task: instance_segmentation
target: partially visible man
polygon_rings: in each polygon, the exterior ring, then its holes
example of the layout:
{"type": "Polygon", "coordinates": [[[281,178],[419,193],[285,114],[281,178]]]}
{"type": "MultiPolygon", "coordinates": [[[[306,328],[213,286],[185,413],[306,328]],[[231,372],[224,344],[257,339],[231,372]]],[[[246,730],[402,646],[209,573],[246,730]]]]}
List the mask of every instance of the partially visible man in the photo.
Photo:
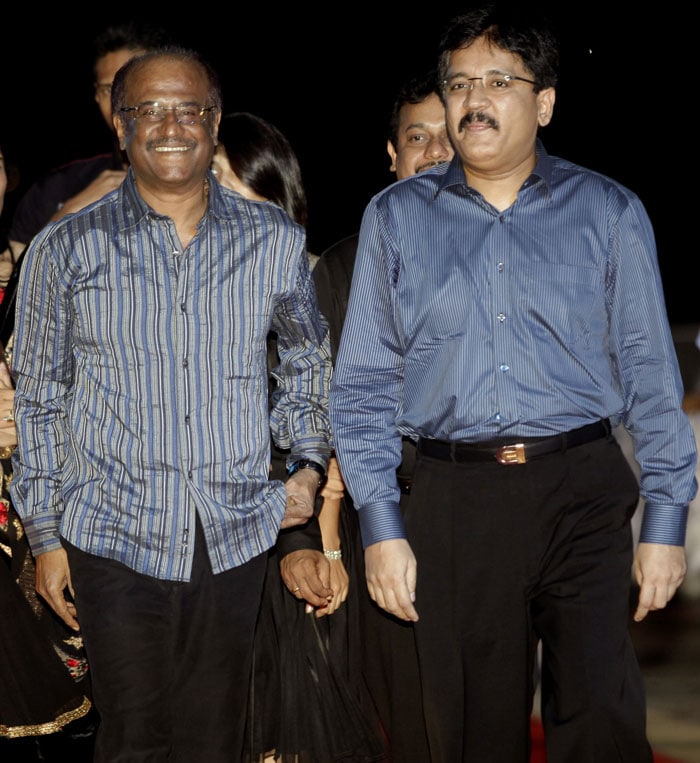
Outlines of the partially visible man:
{"type": "Polygon", "coordinates": [[[81,209],[116,188],[124,179],[128,162],[126,155],[119,147],[113,126],[110,96],[112,83],[117,70],[131,58],[166,44],[170,39],[165,31],[156,27],[131,24],[107,26],[93,41],[93,77],[94,99],[110,132],[114,137],[112,152],[75,160],[54,169],[31,185],[18,203],[13,216],[10,238],[19,245],[26,246],[46,223],[81,209]]]}
{"type": "MultiPolygon", "coordinates": [[[[401,86],[393,103],[389,121],[386,147],[390,160],[390,170],[400,180],[450,160],[454,153],[445,127],[445,110],[438,91],[435,72],[431,71],[426,74],[412,78],[401,86]]],[[[335,243],[323,252],[314,272],[320,308],[330,323],[332,349],[335,358],[345,315],[357,248],[358,234],[353,234],[335,243]]]]}
{"type": "Polygon", "coordinates": [[[221,93],[217,75],[192,51],[168,47],[130,60],[116,73],[111,94],[115,130],[131,164],[123,183],[100,201],[47,227],[30,245],[20,276],[15,346],[16,412],[19,439],[12,490],[37,562],[37,589],[64,621],[83,632],[100,724],[96,744],[96,761],[233,761],[241,758],[253,639],[267,557],[280,529],[308,521],[330,454],[327,396],[331,367],[328,327],[318,311],[303,230],[275,205],[252,202],[218,184],[210,172],[221,111],[221,93]],[[287,484],[269,479],[270,432],[279,446],[291,450],[287,484]],[[280,362],[274,372],[280,383],[268,412],[266,336],[277,331],[280,362]]]}
{"type": "MultiPolygon", "coordinates": [[[[370,600],[364,584],[364,576],[360,574],[363,590],[352,592],[362,603],[362,642],[364,677],[388,736],[393,760],[403,763],[425,763],[428,755],[417,657],[412,623],[398,619],[383,610],[370,600]]],[[[445,126],[445,109],[438,92],[435,72],[406,81],[397,94],[391,112],[387,145],[391,171],[401,180],[450,160],[454,154],[445,126]]],[[[336,243],[322,254],[314,270],[319,306],[329,321],[334,355],[339,342],[346,311],[358,239],[357,234],[336,243]]],[[[283,558],[283,574],[291,591],[303,560],[310,565],[325,566],[319,553],[296,551],[283,558]]],[[[415,459],[415,445],[404,439],[399,481],[402,492],[402,510],[406,509],[415,459]]],[[[350,496],[345,495],[343,511],[348,512],[348,525],[357,532],[357,518],[350,496]]],[[[317,614],[326,611],[325,600],[326,590],[319,580],[315,588],[319,595],[312,603],[319,607],[317,614]]],[[[303,532],[293,530],[281,536],[278,548],[288,552],[287,545],[303,532]]],[[[303,533],[310,534],[308,526],[303,533]]]]}
{"type": "Polygon", "coordinates": [[[681,408],[683,388],[666,312],[652,227],[639,198],[616,181],[548,154],[537,134],[553,117],[559,46],[547,28],[518,15],[529,11],[521,5],[515,10],[476,9],[451,21],[440,42],[440,70],[449,133],[457,154],[450,163],[409,178],[374,196],[364,213],[347,315],[331,385],[331,420],[340,469],[359,512],[369,593],[381,607],[415,625],[431,763],[486,761],[518,763],[528,759],[537,639],[542,639],[542,713],[549,762],[650,763],[653,756],[646,737],[644,686],[628,629],[633,558],[639,592],[634,621],[666,606],[682,582],[686,568],[684,542],[689,502],[696,493],[694,432],[681,408]],[[610,429],[621,422],[633,438],[645,505],[641,542],[634,554],[630,522],[641,489],[610,429]],[[396,474],[403,435],[416,440],[419,452],[407,513],[402,514],[396,474]]]}

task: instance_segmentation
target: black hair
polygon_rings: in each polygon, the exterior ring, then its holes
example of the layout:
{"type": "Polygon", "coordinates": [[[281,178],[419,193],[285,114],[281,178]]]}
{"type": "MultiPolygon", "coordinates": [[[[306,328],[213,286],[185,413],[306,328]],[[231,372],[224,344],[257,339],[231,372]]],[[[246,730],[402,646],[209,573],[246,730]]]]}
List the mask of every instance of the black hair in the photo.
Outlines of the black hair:
{"type": "Polygon", "coordinates": [[[137,56],[129,60],[117,71],[112,85],[111,96],[111,106],[113,114],[117,114],[123,106],[127,105],[125,99],[126,81],[133,71],[138,69],[150,61],[159,58],[169,58],[196,65],[204,72],[208,81],[208,106],[214,106],[217,111],[221,111],[222,103],[221,84],[217,73],[209,63],[195,50],[175,45],[168,45],[137,56]]]}
{"type": "Polygon", "coordinates": [[[518,56],[535,82],[535,93],[550,87],[556,87],[559,67],[559,44],[545,15],[529,7],[528,3],[521,3],[516,6],[490,4],[455,17],[448,23],[438,45],[438,79],[443,92],[451,53],[456,50],[468,47],[477,39],[483,37],[492,45],[518,56]]]}
{"type": "Polygon", "coordinates": [[[440,97],[440,90],[438,85],[437,70],[431,70],[406,81],[399,89],[395,98],[389,120],[388,131],[388,138],[395,148],[398,144],[398,134],[400,118],[400,111],[405,104],[419,104],[426,100],[430,95],[435,94],[440,97]]]}
{"type": "Polygon", "coordinates": [[[122,50],[137,51],[147,51],[173,44],[170,34],[163,28],[146,24],[138,25],[132,21],[128,23],[111,25],[102,30],[94,39],[92,45],[92,58],[94,67],[98,60],[111,53],[122,50]]]}
{"type": "Polygon", "coordinates": [[[223,116],[219,125],[218,140],[223,147],[233,170],[240,180],[257,194],[281,206],[292,219],[303,226],[307,224],[307,200],[302,180],[301,169],[296,155],[285,135],[276,127],[262,118],[247,112],[233,112],[223,116]]]}

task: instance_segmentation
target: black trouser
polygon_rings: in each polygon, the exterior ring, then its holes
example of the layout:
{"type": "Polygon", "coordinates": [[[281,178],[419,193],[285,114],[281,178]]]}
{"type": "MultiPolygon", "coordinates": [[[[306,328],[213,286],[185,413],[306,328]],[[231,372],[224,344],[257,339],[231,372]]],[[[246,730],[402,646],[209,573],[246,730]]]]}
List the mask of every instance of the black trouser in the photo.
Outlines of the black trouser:
{"type": "Polygon", "coordinates": [[[86,553],[65,542],[76,596],[76,604],[90,668],[95,704],[100,716],[95,755],[95,763],[201,763],[234,763],[241,760],[254,631],[265,571],[266,553],[219,576],[212,574],[201,529],[197,521],[194,567],[190,583],[163,581],[139,574],[119,563],[86,553]]]}
{"type": "Polygon", "coordinates": [[[419,456],[405,524],[418,565],[416,634],[432,763],[526,763],[529,759],[529,726],[534,690],[534,664],[538,639],[543,643],[542,712],[549,763],[651,763],[652,753],[645,736],[645,699],[641,675],[629,634],[632,545],[630,520],[638,501],[638,483],[613,437],[511,466],[487,462],[456,463],[419,456]]]}
{"type": "MultiPolygon", "coordinates": [[[[359,593],[363,607],[363,632],[362,636],[364,667],[367,683],[388,737],[392,763],[427,763],[429,757],[422,702],[422,693],[413,623],[397,619],[379,607],[371,598],[363,574],[362,589],[359,593]]],[[[404,515],[410,500],[410,491],[416,456],[416,447],[411,441],[404,439],[401,466],[397,473],[401,494],[401,510],[404,515]]],[[[349,505],[349,510],[355,511],[354,506],[349,505]]]]}

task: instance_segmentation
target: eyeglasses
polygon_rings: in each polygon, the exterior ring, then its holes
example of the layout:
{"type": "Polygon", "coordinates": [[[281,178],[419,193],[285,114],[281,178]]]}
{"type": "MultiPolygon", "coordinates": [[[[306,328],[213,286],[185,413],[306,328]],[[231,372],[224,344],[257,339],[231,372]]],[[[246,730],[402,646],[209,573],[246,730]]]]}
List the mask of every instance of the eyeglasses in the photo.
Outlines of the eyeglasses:
{"type": "Polygon", "coordinates": [[[201,107],[197,105],[183,105],[172,107],[165,107],[155,102],[153,103],[145,103],[134,106],[120,108],[120,112],[132,114],[133,118],[149,123],[157,123],[165,120],[166,116],[166,112],[173,112],[176,122],[180,124],[189,125],[202,124],[206,122],[209,112],[215,110],[216,106],[211,106],[201,107]]]}
{"type": "Polygon", "coordinates": [[[537,84],[535,81],[519,76],[494,72],[481,77],[472,77],[468,78],[460,76],[456,76],[449,79],[443,80],[443,86],[447,96],[464,95],[468,92],[472,92],[476,86],[476,82],[481,82],[484,89],[488,92],[489,96],[501,96],[513,89],[512,82],[524,82],[533,85],[537,84]]]}

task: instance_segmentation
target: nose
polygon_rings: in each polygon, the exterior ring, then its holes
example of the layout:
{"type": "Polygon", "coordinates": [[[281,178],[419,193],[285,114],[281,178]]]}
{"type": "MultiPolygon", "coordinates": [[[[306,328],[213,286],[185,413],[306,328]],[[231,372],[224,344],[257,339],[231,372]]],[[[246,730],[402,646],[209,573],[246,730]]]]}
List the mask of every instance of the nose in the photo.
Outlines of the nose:
{"type": "Polygon", "coordinates": [[[171,120],[178,124],[180,123],[177,112],[175,108],[167,108],[163,110],[163,120],[171,120]]]}
{"type": "Polygon", "coordinates": [[[432,138],[429,143],[425,153],[427,157],[437,160],[444,160],[450,158],[451,150],[451,145],[447,136],[438,137],[432,138]]]}
{"type": "Polygon", "coordinates": [[[488,100],[487,88],[485,86],[483,78],[474,78],[469,81],[469,87],[465,88],[464,93],[464,103],[477,103],[483,101],[488,100]]]}
{"type": "Polygon", "coordinates": [[[486,101],[490,100],[489,90],[487,88],[483,77],[474,77],[469,80],[469,87],[464,89],[464,104],[473,108],[472,104],[477,103],[483,103],[486,101]]]}
{"type": "Polygon", "coordinates": [[[166,133],[179,133],[182,127],[182,124],[178,117],[177,112],[173,109],[164,109],[163,115],[163,119],[161,123],[166,133]]]}

